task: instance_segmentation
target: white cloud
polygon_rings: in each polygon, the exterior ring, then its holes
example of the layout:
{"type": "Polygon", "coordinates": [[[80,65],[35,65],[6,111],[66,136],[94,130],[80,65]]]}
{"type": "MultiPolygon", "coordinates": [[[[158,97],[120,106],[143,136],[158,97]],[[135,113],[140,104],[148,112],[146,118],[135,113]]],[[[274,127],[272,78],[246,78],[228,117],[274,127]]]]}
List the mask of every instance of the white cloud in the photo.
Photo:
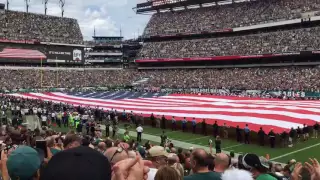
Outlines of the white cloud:
{"type": "MultiPolygon", "coordinates": [[[[136,4],[146,0],[102,0],[65,0],[65,17],[69,17],[77,19],[80,25],[83,35],[86,40],[91,39],[93,32],[95,26],[97,35],[108,36],[119,35],[120,27],[121,25],[123,30],[125,38],[132,38],[134,33],[137,33],[138,29],[142,32],[150,16],[140,16],[135,14],[132,9],[136,4]]],[[[48,15],[61,16],[61,10],[59,4],[59,0],[48,0],[48,15]]],[[[44,14],[44,4],[41,2],[45,0],[31,0],[30,3],[29,12],[32,12],[44,14]]],[[[9,8],[12,10],[25,11],[25,1],[21,0],[9,0],[10,3],[9,8]]],[[[0,2],[6,4],[6,0],[0,0],[0,2]]]]}

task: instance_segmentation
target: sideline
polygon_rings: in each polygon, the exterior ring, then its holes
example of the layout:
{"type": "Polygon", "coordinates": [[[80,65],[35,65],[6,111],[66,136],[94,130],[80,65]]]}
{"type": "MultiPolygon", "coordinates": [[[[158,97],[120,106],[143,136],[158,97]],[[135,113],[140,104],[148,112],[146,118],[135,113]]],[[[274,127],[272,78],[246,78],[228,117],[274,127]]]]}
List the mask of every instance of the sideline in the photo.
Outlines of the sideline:
{"type": "Polygon", "coordinates": [[[305,150],[310,149],[312,148],[320,145],[320,143],[318,143],[313,145],[297,150],[293,151],[289,153],[283,154],[283,155],[272,158],[269,160],[274,160],[279,159],[283,157],[285,157],[289,155],[297,153],[305,150]]]}
{"type": "Polygon", "coordinates": [[[197,143],[192,141],[202,139],[207,138],[211,136],[201,136],[203,137],[194,138],[189,140],[183,141],[185,142],[192,143],[196,143],[197,145],[197,143]]]}

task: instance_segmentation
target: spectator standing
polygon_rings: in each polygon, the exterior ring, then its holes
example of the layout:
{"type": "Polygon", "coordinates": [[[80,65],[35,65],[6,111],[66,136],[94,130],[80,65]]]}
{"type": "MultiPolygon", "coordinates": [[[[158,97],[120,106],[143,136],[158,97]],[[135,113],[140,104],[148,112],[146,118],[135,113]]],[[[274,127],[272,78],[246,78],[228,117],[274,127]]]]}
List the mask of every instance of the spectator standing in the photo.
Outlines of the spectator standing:
{"type": "Polygon", "coordinates": [[[188,176],[186,176],[185,175],[184,180],[220,180],[221,178],[221,174],[216,172],[209,171],[207,160],[209,157],[208,153],[205,150],[201,149],[195,149],[192,153],[190,158],[192,169],[193,174],[188,176]]]}
{"type": "Polygon", "coordinates": [[[46,138],[47,146],[50,150],[52,154],[53,155],[54,155],[61,151],[61,150],[55,148],[55,141],[54,137],[51,136],[46,138]]]}
{"type": "Polygon", "coordinates": [[[250,169],[251,172],[253,176],[256,180],[277,180],[277,179],[267,173],[270,167],[268,160],[262,157],[258,157],[257,155],[253,154],[245,154],[242,159],[242,160],[244,163],[242,164],[245,164],[245,168],[250,169]]]}
{"type": "Polygon", "coordinates": [[[64,141],[63,142],[64,150],[75,148],[81,146],[82,140],[78,135],[74,134],[67,134],[65,137],[64,141]]]}
{"type": "Polygon", "coordinates": [[[192,120],[192,127],[194,135],[196,132],[196,127],[197,123],[194,117],[192,120]]]}
{"type": "Polygon", "coordinates": [[[276,147],[275,146],[276,135],[273,131],[273,130],[272,128],[268,135],[269,137],[271,149],[272,148],[276,147]]]}
{"type": "Polygon", "coordinates": [[[163,166],[167,165],[168,154],[164,147],[160,146],[154,146],[149,149],[148,160],[150,160],[152,163],[150,170],[148,174],[148,180],[154,180],[156,174],[159,168],[163,166]]]}
{"type": "Polygon", "coordinates": [[[160,117],[157,117],[156,120],[156,126],[157,128],[161,128],[161,124],[160,117]]]}
{"type": "Polygon", "coordinates": [[[125,122],[127,119],[127,115],[125,110],[123,110],[122,115],[122,120],[125,122]]]}
{"type": "Polygon", "coordinates": [[[187,131],[187,121],[185,117],[184,118],[182,121],[182,130],[183,132],[187,131]]]}
{"type": "Polygon", "coordinates": [[[41,117],[42,126],[47,126],[47,116],[44,114],[42,114],[41,117]]]}
{"type": "Polygon", "coordinates": [[[152,127],[155,127],[156,125],[154,114],[152,113],[150,117],[152,127]]]}
{"type": "Polygon", "coordinates": [[[144,117],[142,113],[140,113],[139,122],[141,125],[144,125],[144,117]]]}
{"type": "Polygon", "coordinates": [[[303,130],[303,135],[304,141],[307,141],[309,137],[309,128],[305,123],[303,128],[302,132],[303,130]]]}
{"type": "Polygon", "coordinates": [[[111,166],[108,160],[104,155],[97,151],[88,147],[81,146],[81,147],[65,150],[53,156],[41,174],[40,179],[43,180],[61,180],[82,179],[108,180],[111,180],[111,166]]]}
{"type": "Polygon", "coordinates": [[[161,119],[161,127],[162,129],[166,129],[166,119],[164,115],[163,115],[161,119]]]}
{"type": "Polygon", "coordinates": [[[142,137],[143,129],[141,125],[140,123],[136,129],[137,133],[137,142],[141,142],[142,141],[142,137]]]}
{"type": "Polygon", "coordinates": [[[258,133],[259,139],[259,144],[262,146],[264,146],[265,136],[266,135],[263,129],[262,128],[261,126],[260,129],[258,133]]]}
{"type": "Polygon", "coordinates": [[[222,142],[220,136],[217,136],[215,140],[215,145],[216,153],[221,153],[221,144],[222,142]]]}
{"type": "Polygon", "coordinates": [[[217,176],[218,174],[220,178],[221,176],[221,174],[226,170],[229,168],[230,157],[229,157],[224,153],[218,153],[215,158],[214,160],[214,164],[215,166],[213,171],[217,173],[217,176]]]}
{"type": "Polygon", "coordinates": [[[213,136],[216,137],[218,135],[219,131],[219,124],[218,126],[217,121],[215,121],[215,123],[213,125],[213,136]]]}
{"type": "Polygon", "coordinates": [[[61,128],[62,114],[61,110],[56,116],[58,116],[56,118],[56,122],[59,128],[61,128]]]}
{"type": "Polygon", "coordinates": [[[227,123],[224,123],[223,128],[223,137],[224,139],[228,139],[228,128],[230,127],[225,124],[227,123]]]}
{"type": "Polygon", "coordinates": [[[107,149],[104,153],[104,154],[108,159],[111,164],[112,165],[116,164],[118,162],[128,158],[129,156],[129,155],[124,148],[125,147],[111,147],[107,149]]]}
{"type": "Polygon", "coordinates": [[[126,131],[123,136],[123,138],[124,142],[128,142],[130,139],[130,137],[128,131],[126,131]]]}
{"type": "Polygon", "coordinates": [[[182,179],[184,175],[184,169],[182,165],[183,164],[180,164],[179,158],[176,154],[172,153],[170,153],[168,159],[168,166],[172,167],[173,168],[178,172],[179,178],[180,179],[182,179]]]}
{"type": "Polygon", "coordinates": [[[303,133],[300,127],[298,125],[297,131],[296,129],[297,137],[297,142],[299,142],[303,133]]]}
{"type": "Polygon", "coordinates": [[[106,126],[105,132],[106,130],[106,137],[109,137],[110,135],[110,131],[111,121],[107,119],[106,121],[106,125],[105,128],[106,126]]]}
{"type": "Polygon", "coordinates": [[[64,111],[63,116],[63,121],[64,127],[68,127],[68,115],[69,117],[68,112],[64,111]]]}
{"type": "Polygon", "coordinates": [[[167,137],[165,134],[165,131],[163,131],[161,137],[160,135],[161,141],[160,146],[163,146],[164,147],[166,143],[167,137]]]}
{"type": "Polygon", "coordinates": [[[203,119],[202,124],[202,131],[205,136],[207,136],[206,122],[205,119],[203,119]]]}
{"type": "Polygon", "coordinates": [[[293,147],[293,141],[295,137],[296,133],[295,129],[293,128],[292,127],[289,133],[289,145],[287,146],[292,147],[293,147]]]}
{"type": "Polygon", "coordinates": [[[157,172],[155,176],[154,180],[181,180],[181,176],[179,176],[178,172],[173,168],[168,166],[164,166],[160,168],[157,172]]]}
{"type": "Polygon", "coordinates": [[[172,131],[175,131],[176,129],[176,121],[174,115],[172,118],[172,131]]]}
{"type": "Polygon", "coordinates": [[[248,125],[247,123],[244,129],[245,143],[246,144],[250,144],[249,138],[250,134],[250,127],[249,129],[248,125]]]}
{"type": "MultiPolygon", "coordinates": [[[[34,149],[30,147],[26,146],[20,146],[12,152],[9,156],[10,157],[5,157],[4,153],[1,154],[2,158],[7,158],[6,162],[2,162],[2,166],[6,166],[6,168],[11,179],[22,179],[20,180],[29,179],[39,179],[39,170],[44,157],[43,156],[41,160],[39,153],[34,149]]],[[[2,174],[4,177],[4,172],[2,167],[2,174]]]]}
{"type": "Polygon", "coordinates": [[[56,123],[56,115],[55,111],[52,111],[51,116],[51,121],[52,123],[56,123]]]}
{"type": "Polygon", "coordinates": [[[225,171],[222,175],[221,179],[224,180],[254,180],[251,173],[247,171],[239,169],[237,169],[233,168],[235,169],[230,169],[225,171]]]}

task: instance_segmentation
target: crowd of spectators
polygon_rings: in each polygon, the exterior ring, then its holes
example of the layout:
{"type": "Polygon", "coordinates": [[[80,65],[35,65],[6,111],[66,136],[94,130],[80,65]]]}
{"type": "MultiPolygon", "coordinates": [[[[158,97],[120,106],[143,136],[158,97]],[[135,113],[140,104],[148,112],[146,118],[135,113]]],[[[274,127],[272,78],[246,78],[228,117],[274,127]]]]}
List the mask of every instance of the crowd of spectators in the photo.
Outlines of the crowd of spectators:
{"type": "MultiPolygon", "coordinates": [[[[53,180],[87,179],[104,180],[123,180],[127,179],[134,180],[202,180],[206,179],[219,180],[283,180],[288,179],[292,180],[309,179],[316,180],[320,178],[320,166],[317,160],[313,159],[303,164],[293,159],[284,165],[270,161],[266,158],[250,153],[235,155],[232,151],[230,154],[214,152],[210,143],[208,152],[202,148],[195,149],[190,146],[189,150],[178,148],[168,140],[164,133],[161,137],[161,144],[157,145],[148,141],[144,144],[135,141],[130,138],[126,140],[115,136],[102,135],[101,122],[116,121],[116,116],[103,116],[95,109],[83,107],[74,107],[70,105],[16,98],[1,95],[1,113],[10,111],[13,116],[9,119],[1,115],[1,132],[0,136],[2,149],[0,165],[1,176],[3,180],[16,179],[53,180]],[[32,130],[22,121],[24,115],[32,115],[41,117],[43,126],[32,130]],[[64,127],[68,127],[69,131],[60,132],[58,128],[50,125],[63,122],[71,116],[75,118],[73,123],[64,123],[64,127]],[[44,146],[38,146],[44,143],[44,146]]],[[[114,113],[113,108],[108,113],[114,113]]]]}
{"type": "Polygon", "coordinates": [[[310,28],[306,28],[263,33],[247,35],[215,38],[198,39],[188,40],[172,41],[150,42],[145,42],[138,56],[139,59],[162,58],[175,58],[198,57],[229,56],[227,55],[249,55],[264,54],[290,52],[299,52],[305,50],[318,50],[320,47],[318,34],[320,33],[320,27],[314,27],[310,28]]]}
{"type": "Polygon", "coordinates": [[[303,0],[305,1],[297,0],[258,0],[254,1],[231,4],[215,6],[184,10],[169,12],[157,13],[152,16],[145,30],[144,34],[145,36],[168,35],[173,35],[179,33],[194,33],[199,34],[202,32],[214,32],[232,28],[241,27],[266,23],[287,20],[301,18],[301,13],[312,12],[318,12],[320,9],[320,4],[318,0],[303,0]]]}
{"type": "Polygon", "coordinates": [[[58,43],[75,44],[83,44],[83,37],[81,32],[80,27],[76,19],[69,18],[65,18],[40,14],[22,12],[6,10],[5,13],[0,13],[0,29],[1,39],[16,40],[34,40],[44,42],[58,43]]]}
{"type": "Polygon", "coordinates": [[[80,87],[93,87],[126,86],[143,79],[147,79],[147,81],[138,85],[147,88],[157,87],[166,88],[220,88],[233,89],[276,90],[286,90],[290,89],[297,90],[320,90],[320,85],[318,80],[320,76],[320,69],[317,67],[279,67],[277,68],[249,68],[203,69],[189,69],[167,70],[145,70],[141,71],[135,70],[85,70],[65,70],[53,71],[45,70],[41,71],[36,69],[20,70],[3,69],[0,78],[3,89],[12,90],[22,88],[36,88],[47,87],[75,88],[80,87]],[[41,81],[41,73],[42,75],[42,84],[41,81]]]}

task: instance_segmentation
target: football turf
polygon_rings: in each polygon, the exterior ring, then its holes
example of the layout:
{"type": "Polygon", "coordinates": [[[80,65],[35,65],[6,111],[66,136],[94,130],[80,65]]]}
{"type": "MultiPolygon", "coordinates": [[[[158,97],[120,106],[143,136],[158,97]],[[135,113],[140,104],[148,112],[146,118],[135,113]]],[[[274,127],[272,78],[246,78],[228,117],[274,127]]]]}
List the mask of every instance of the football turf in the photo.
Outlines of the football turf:
{"type": "MultiPolygon", "coordinates": [[[[308,141],[295,144],[292,148],[287,147],[285,148],[277,147],[273,149],[267,144],[263,147],[256,144],[241,144],[235,141],[236,140],[224,139],[222,141],[222,150],[227,151],[233,151],[240,154],[247,153],[253,153],[257,154],[261,156],[266,156],[266,154],[269,154],[271,160],[278,162],[285,163],[292,159],[296,159],[297,161],[304,162],[308,161],[309,158],[316,158],[320,160],[320,152],[319,154],[320,146],[320,138],[316,139],[310,138],[308,141]]],[[[204,146],[208,146],[209,139],[213,139],[212,135],[206,136],[198,134],[194,134],[180,131],[173,131],[166,129],[165,131],[168,138],[172,140],[175,140],[189,143],[204,146]]],[[[154,135],[159,137],[159,140],[151,141],[154,143],[160,140],[160,136],[163,130],[159,128],[153,128],[149,126],[144,126],[144,134],[154,135]]],[[[54,129],[65,132],[68,131],[68,128],[54,128],[54,129]]],[[[128,129],[131,131],[135,131],[134,126],[128,129]]],[[[124,127],[124,125],[120,125],[120,129],[124,127]]],[[[143,134],[142,137],[143,140],[143,134]]]]}

